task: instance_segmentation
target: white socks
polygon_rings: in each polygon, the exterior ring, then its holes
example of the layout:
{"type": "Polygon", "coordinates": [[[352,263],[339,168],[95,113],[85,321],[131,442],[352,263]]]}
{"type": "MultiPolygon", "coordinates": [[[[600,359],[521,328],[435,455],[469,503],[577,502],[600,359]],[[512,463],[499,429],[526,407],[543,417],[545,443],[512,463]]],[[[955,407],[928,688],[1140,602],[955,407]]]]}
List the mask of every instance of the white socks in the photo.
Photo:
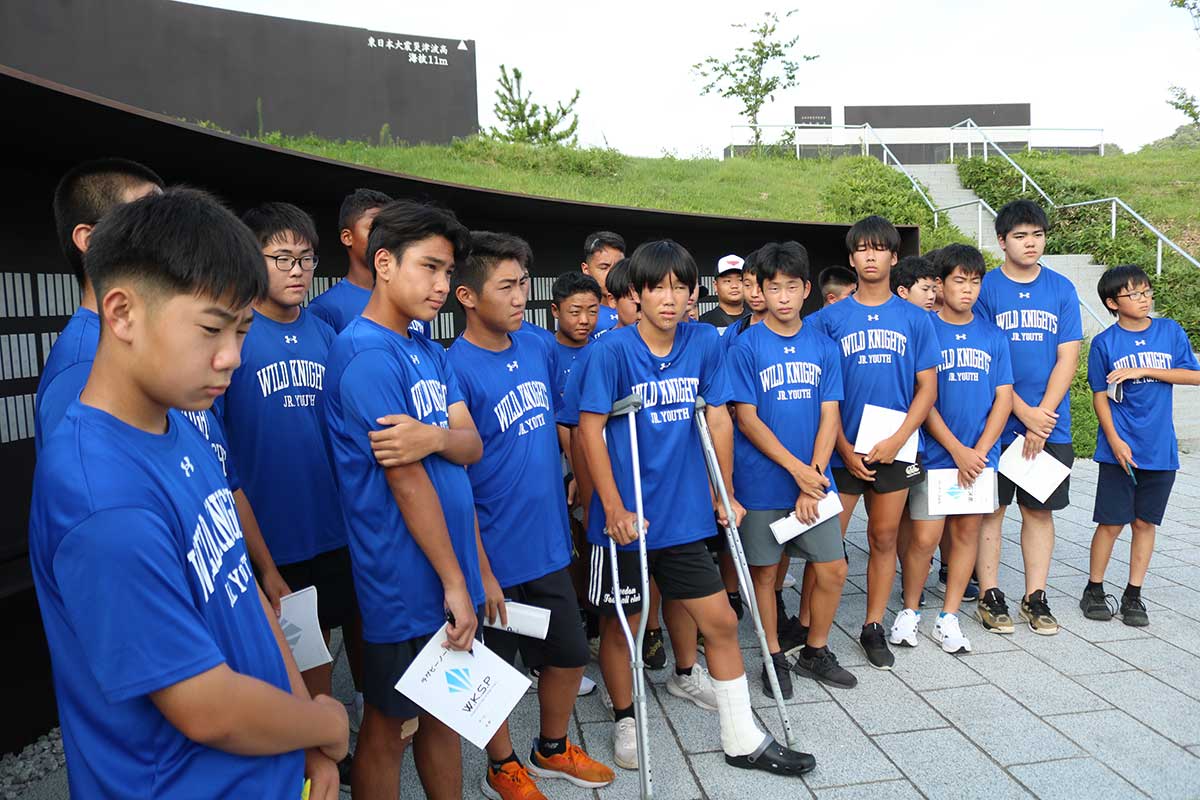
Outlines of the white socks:
{"type": "Polygon", "coordinates": [[[736,678],[729,680],[719,680],[710,676],[710,681],[716,696],[720,723],[722,748],[727,755],[734,756],[750,755],[759,750],[767,734],[758,728],[753,715],[746,676],[744,673],[736,678]]]}

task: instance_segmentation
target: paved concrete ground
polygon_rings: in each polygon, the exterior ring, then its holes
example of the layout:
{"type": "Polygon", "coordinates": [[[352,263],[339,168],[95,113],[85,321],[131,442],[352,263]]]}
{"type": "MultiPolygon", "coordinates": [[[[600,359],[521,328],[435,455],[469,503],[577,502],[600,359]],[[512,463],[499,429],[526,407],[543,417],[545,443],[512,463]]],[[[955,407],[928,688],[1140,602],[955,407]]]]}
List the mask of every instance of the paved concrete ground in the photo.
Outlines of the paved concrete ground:
{"type": "MultiPolygon", "coordinates": [[[[1037,636],[1023,626],[1010,638],[986,634],[974,620],[963,621],[975,652],[959,657],[944,654],[930,636],[938,605],[936,574],[930,580],[929,605],[920,629],[926,635],[917,649],[897,651],[896,670],[882,673],[867,666],[856,641],[865,605],[865,520],[860,511],[850,529],[851,575],[830,644],[844,664],[860,678],[858,689],[832,690],[798,678],[790,712],[803,748],[817,754],[818,769],[801,780],[741,772],[723,764],[716,717],[665,693],[666,671],[651,673],[650,726],[656,796],[667,800],[740,800],[752,793],[767,797],[870,798],[1189,798],[1200,798],[1200,488],[1200,456],[1185,456],[1143,592],[1152,622],[1145,630],[1085,620],[1076,602],[1086,580],[1096,468],[1090,460],[1077,462],[1072,479],[1073,505],[1058,516],[1058,537],[1047,595],[1064,630],[1054,637],[1037,636]]],[[[570,736],[611,764],[611,724],[598,694],[579,700],[570,736]]],[[[1011,600],[1024,591],[1016,509],[1005,523],[1000,584],[1011,600]]],[[[759,691],[759,653],[747,618],[742,627],[742,641],[755,704],[762,722],[783,739],[776,709],[759,691]]],[[[620,770],[615,785],[595,793],[548,780],[542,786],[550,800],[592,797],[613,800],[637,797],[637,774],[620,770]]],[[[536,704],[531,695],[518,706],[513,721],[514,736],[523,750],[536,730],[536,704]]],[[[476,797],[485,757],[472,746],[464,746],[465,797],[476,797]]],[[[1106,583],[1116,596],[1127,581],[1128,533],[1117,545],[1106,583]]],[[[64,774],[49,776],[27,798],[66,798],[64,774]]],[[[404,766],[402,797],[422,797],[410,756],[404,766]]],[[[337,672],[338,692],[349,691],[344,665],[337,672]]],[[[789,593],[788,604],[793,613],[799,598],[789,593]]],[[[588,674],[600,680],[594,664],[588,674]]],[[[898,592],[890,608],[899,608],[898,592]]]]}

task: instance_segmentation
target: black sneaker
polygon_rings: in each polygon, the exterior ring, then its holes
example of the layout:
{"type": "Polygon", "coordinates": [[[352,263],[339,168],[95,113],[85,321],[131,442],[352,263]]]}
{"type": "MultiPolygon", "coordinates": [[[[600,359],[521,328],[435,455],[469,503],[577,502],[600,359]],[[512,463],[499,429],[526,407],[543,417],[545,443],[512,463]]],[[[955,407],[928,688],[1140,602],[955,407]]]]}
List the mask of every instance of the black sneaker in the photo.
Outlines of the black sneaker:
{"type": "Polygon", "coordinates": [[[1014,630],[1014,625],[1007,606],[1003,592],[996,588],[987,590],[980,598],[976,612],[977,618],[987,632],[1001,634],[1012,634],[1014,630]]]}
{"type": "Polygon", "coordinates": [[[802,650],[797,657],[792,669],[798,674],[812,679],[824,684],[840,688],[854,688],[857,684],[857,678],[852,673],[841,667],[832,651],[826,646],[817,651],[811,658],[806,658],[802,650]]]}
{"type": "Polygon", "coordinates": [[[643,647],[643,660],[647,669],[658,670],[665,668],[666,658],[662,629],[651,629],[646,631],[643,647]]]}
{"type": "Polygon", "coordinates": [[[778,638],[781,651],[785,654],[790,655],[797,649],[804,646],[807,642],[808,628],[800,623],[798,617],[790,617],[780,626],[778,638]]]}
{"type": "Polygon", "coordinates": [[[1104,593],[1103,588],[1085,588],[1079,606],[1084,615],[1088,619],[1100,621],[1108,621],[1115,615],[1117,607],[1117,601],[1112,595],[1104,593]]]}
{"type": "Polygon", "coordinates": [[[948,578],[948,565],[943,564],[939,567],[938,574],[938,582],[944,593],[948,578]]]}
{"type": "MultiPolygon", "coordinates": [[[[772,654],[772,658],[781,693],[784,700],[790,700],[794,696],[789,664],[786,655],[782,652],[772,654]]],[[[761,678],[763,691],[766,697],[774,698],[765,663],[762,668],[761,678]]]]}
{"type": "Polygon", "coordinates": [[[926,606],[926,595],[924,589],[922,589],[918,602],[918,607],[922,608],[926,606]]]}
{"type": "Polygon", "coordinates": [[[885,631],[879,623],[870,623],[862,628],[860,636],[860,644],[869,662],[874,668],[884,670],[891,670],[894,664],[894,657],[887,644],[885,631]]]}
{"type": "Polygon", "coordinates": [[[736,592],[727,592],[728,601],[735,612],[736,616],[739,621],[743,619],[745,611],[744,602],[739,592],[735,591],[736,592]]]}
{"type": "Polygon", "coordinates": [[[1124,594],[1121,600],[1119,612],[1124,624],[1135,627],[1146,627],[1149,623],[1148,616],[1145,604],[1140,597],[1132,597],[1124,594]]]}

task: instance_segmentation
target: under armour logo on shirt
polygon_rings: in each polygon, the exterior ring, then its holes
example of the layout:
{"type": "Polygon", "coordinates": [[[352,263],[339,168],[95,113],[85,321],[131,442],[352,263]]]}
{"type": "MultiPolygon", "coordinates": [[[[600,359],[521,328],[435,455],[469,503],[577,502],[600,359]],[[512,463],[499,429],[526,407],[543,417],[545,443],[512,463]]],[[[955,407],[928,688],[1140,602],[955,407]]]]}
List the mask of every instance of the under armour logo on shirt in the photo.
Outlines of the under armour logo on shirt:
{"type": "Polygon", "coordinates": [[[1145,346],[1146,344],[1146,340],[1135,340],[1135,346],[1145,346]]]}
{"type": "Polygon", "coordinates": [[[285,334],[284,339],[285,343],[293,344],[298,343],[298,336],[292,335],[290,336],[285,334]]]}
{"type": "Polygon", "coordinates": [[[660,371],[664,370],[669,367],[671,362],[661,362],[660,365],[660,371]]]}
{"type": "Polygon", "coordinates": [[[191,457],[185,456],[180,463],[180,469],[184,472],[185,476],[190,478],[191,475],[194,471],[194,466],[190,460],[191,457]]]}
{"type": "Polygon", "coordinates": [[[408,356],[414,365],[419,365],[420,361],[417,355],[411,354],[408,356]]]}
{"type": "Polygon", "coordinates": [[[797,351],[795,347],[784,347],[783,350],[785,354],[793,354],[797,351]]]}
{"type": "Polygon", "coordinates": [[[1028,299],[1031,297],[1031,293],[1027,292],[1019,292],[1017,296],[1021,299],[1028,299]]]}
{"type": "Polygon", "coordinates": [[[518,368],[518,361],[514,361],[506,364],[507,369],[510,373],[518,368]]]}
{"type": "Polygon", "coordinates": [[[956,334],[955,336],[956,340],[966,340],[967,338],[967,334],[956,334]]]}
{"type": "Polygon", "coordinates": [[[870,321],[878,321],[879,319],[879,315],[877,314],[873,314],[875,315],[868,314],[867,316],[867,320],[870,321]]]}

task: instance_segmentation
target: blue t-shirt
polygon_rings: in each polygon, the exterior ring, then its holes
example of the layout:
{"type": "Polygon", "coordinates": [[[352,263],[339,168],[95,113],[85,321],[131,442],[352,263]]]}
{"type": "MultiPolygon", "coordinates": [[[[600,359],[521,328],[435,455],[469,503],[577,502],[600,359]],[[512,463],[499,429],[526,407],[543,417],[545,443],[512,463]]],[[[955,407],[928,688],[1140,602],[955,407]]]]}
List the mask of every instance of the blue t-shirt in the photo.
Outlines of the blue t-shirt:
{"type": "MultiPolygon", "coordinates": [[[[1083,336],[1078,294],[1068,279],[1048,268],[1041,267],[1037,278],[1029,283],[1020,283],[1008,278],[1000,268],[991,270],[984,276],[975,312],[992,321],[1003,331],[1009,343],[1015,391],[1027,405],[1036,406],[1041,402],[1051,373],[1057,361],[1057,349],[1060,344],[1081,340],[1083,336]]],[[[1055,409],[1059,416],[1048,443],[1072,442],[1069,390],[1055,409]]],[[[1013,413],[1001,438],[1005,446],[1019,434],[1025,434],[1025,427],[1013,413]]]]}
{"type": "MultiPolygon", "coordinates": [[[[846,439],[853,445],[857,437],[864,406],[870,404],[907,413],[913,401],[917,373],[937,366],[941,361],[930,313],[894,295],[879,306],[864,305],[853,294],[841,302],[828,306],[805,318],[808,325],[827,334],[834,342],[841,358],[844,399],[840,406],[841,417],[846,439]]],[[[835,467],[845,466],[835,448],[831,461],[835,467]]]]}
{"type": "MultiPolygon", "coordinates": [[[[824,402],[841,401],[843,394],[840,358],[832,342],[807,323],[793,336],[783,336],[773,331],[764,323],[746,331],[729,350],[725,359],[734,402],[755,405],[757,415],[789,452],[805,464],[811,465],[824,402]]],[[[766,456],[735,427],[734,440],[734,488],[737,499],[748,509],[767,510],[792,508],[799,496],[799,489],[794,478],[782,467],[766,456]]],[[[824,467],[826,477],[833,481],[832,469],[827,463],[824,467]]]]}
{"type": "MultiPolygon", "coordinates": [[[[376,462],[367,433],[378,428],[376,418],[402,412],[423,423],[449,428],[449,408],[464,399],[443,347],[420,335],[404,336],[362,316],[351,321],[330,348],[324,381],[330,390],[320,396],[348,536],[355,586],[363,621],[364,638],[372,643],[397,643],[435,632],[445,622],[443,585],[423,551],[412,536],[389,487],[384,469],[376,462]]],[[[470,481],[464,467],[432,454],[421,461],[436,492],[450,538],[475,606],[484,599],[475,536],[475,511],[470,481]]]]}
{"type": "Polygon", "coordinates": [[[97,313],[80,306],[74,313],[52,346],[37,387],[35,402],[35,452],[40,453],[44,440],[62,418],[68,408],[78,397],[87,382],[98,345],[100,333],[100,321],[97,313]]]}
{"type": "MultiPolygon", "coordinates": [[[[236,492],[242,488],[240,476],[235,467],[228,442],[228,438],[215,410],[207,409],[202,411],[180,411],[181,415],[192,424],[210,445],[210,449],[220,465],[229,485],[231,491],[236,492]]],[[[213,409],[217,409],[223,396],[214,404],[213,409]]]]}
{"type": "MultiPolygon", "coordinates": [[[[592,345],[581,378],[580,411],[608,415],[615,402],[637,391],[644,406],[636,415],[644,509],[649,525],[646,545],[654,550],[699,540],[713,535],[714,524],[707,469],[693,416],[696,398],[701,396],[711,405],[728,403],[731,395],[722,361],[721,336],[709,325],[676,325],[672,351],[661,359],[651,352],[634,325],[609,333],[592,345]]],[[[636,511],[627,415],[610,418],[606,436],[615,482],[628,511],[636,511]]],[[[610,540],[604,533],[605,516],[599,493],[593,493],[587,535],[591,543],[606,546],[610,540]]],[[[621,549],[637,549],[636,541],[621,549]]]]}
{"type": "Polygon", "coordinates": [[[542,341],[547,351],[547,358],[553,352],[556,341],[555,334],[539,325],[532,323],[527,320],[522,320],[520,331],[534,334],[542,341]]]}
{"type": "Polygon", "coordinates": [[[159,712],[149,695],[223,664],[290,693],[288,673],[259,597],[230,488],[206,440],[176,411],[168,412],[168,430],[159,436],[141,431],[96,408],[75,401],[46,441],[36,467],[30,522],[30,558],[51,657],[72,797],[298,797],[303,783],[304,755],[299,751],[271,757],[248,757],[215,750],[188,739],[159,712]]]}
{"type": "MultiPolygon", "coordinates": [[[[949,429],[960,443],[973,448],[983,432],[994,401],[997,387],[1013,384],[1010,354],[1004,333],[985,318],[976,313],[970,322],[962,325],[950,324],[934,313],[932,317],[940,348],[941,360],[938,366],[938,394],[935,406],[949,429]]],[[[924,457],[926,468],[952,468],[956,466],[952,456],[933,436],[926,434],[924,457]]],[[[998,467],[1000,444],[998,439],[987,455],[988,467],[998,467]]]]}
{"type": "MultiPolygon", "coordinates": [[[[330,326],[338,334],[356,317],[361,315],[372,293],[372,289],[365,289],[355,285],[346,279],[342,279],[310,302],[307,307],[316,317],[330,326]]],[[[428,336],[428,324],[419,320],[413,320],[408,329],[417,331],[428,336]]]]}
{"type": "Polygon", "coordinates": [[[565,345],[555,339],[553,349],[550,354],[552,368],[553,390],[556,396],[562,398],[567,381],[579,357],[588,349],[588,345],[577,347],[565,345]]]}
{"type": "Polygon", "coordinates": [[[481,538],[495,577],[504,589],[529,581],[566,567],[572,554],[554,411],[558,399],[553,392],[544,343],[534,335],[518,331],[511,336],[511,345],[500,353],[482,349],[460,336],[448,350],[466,402],[484,445],[482,459],[466,468],[473,491],[481,538]]]}
{"type": "Polygon", "coordinates": [[[618,316],[616,310],[613,308],[601,303],[598,310],[597,323],[590,337],[594,340],[611,329],[615,328],[618,322],[618,316]]]}
{"type": "Polygon", "coordinates": [[[280,323],[256,312],[242,348],[242,364],[234,373],[220,409],[244,491],[254,509],[266,544],[277,565],[297,563],[346,545],[346,533],[318,407],[329,349],[335,337],[333,329],[303,308],[299,317],[291,323],[280,323]]]}
{"type": "MultiPolygon", "coordinates": [[[[1138,468],[1150,470],[1179,470],[1178,448],[1173,419],[1173,385],[1150,378],[1123,381],[1123,398],[1121,403],[1109,402],[1115,431],[1129,446],[1138,468]]],[[[1107,375],[1114,370],[1125,368],[1182,369],[1200,370],[1186,333],[1176,321],[1166,318],[1151,318],[1150,325],[1145,331],[1133,332],[1114,324],[1092,339],[1088,360],[1088,381],[1093,392],[1106,392],[1107,375]]],[[[1104,432],[1099,429],[1094,459],[1098,462],[1117,464],[1104,432]]]]}

